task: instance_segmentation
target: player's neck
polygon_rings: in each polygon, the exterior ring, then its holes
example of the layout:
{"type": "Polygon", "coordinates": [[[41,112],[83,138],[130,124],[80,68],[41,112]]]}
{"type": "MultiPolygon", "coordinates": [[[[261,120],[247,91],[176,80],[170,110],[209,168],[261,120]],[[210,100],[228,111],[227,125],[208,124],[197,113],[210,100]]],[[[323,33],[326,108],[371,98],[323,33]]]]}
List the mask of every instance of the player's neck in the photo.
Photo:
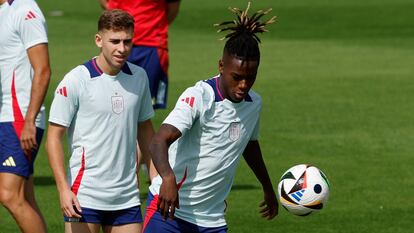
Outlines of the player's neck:
{"type": "Polygon", "coordinates": [[[101,54],[96,58],[96,62],[99,68],[106,74],[113,76],[117,75],[120,71],[120,69],[112,66],[107,62],[103,54],[101,54]]]}
{"type": "Polygon", "coordinates": [[[224,99],[232,100],[228,97],[228,96],[224,89],[223,88],[223,84],[221,82],[222,78],[221,75],[220,75],[217,81],[217,86],[218,90],[224,99]]]}

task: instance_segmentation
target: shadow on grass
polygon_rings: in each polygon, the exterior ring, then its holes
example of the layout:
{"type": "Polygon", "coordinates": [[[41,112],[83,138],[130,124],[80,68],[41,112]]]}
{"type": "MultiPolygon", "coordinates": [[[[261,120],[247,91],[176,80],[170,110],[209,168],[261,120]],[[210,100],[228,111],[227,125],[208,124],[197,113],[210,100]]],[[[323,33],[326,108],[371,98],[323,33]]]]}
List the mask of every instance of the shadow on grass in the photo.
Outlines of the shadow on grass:
{"type": "Polygon", "coordinates": [[[34,184],[38,186],[50,186],[55,185],[55,181],[53,177],[51,176],[36,176],[35,174],[34,179],[34,184]]]}
{"type": "Polygon", "coordinates": [[[148,196],[148,193],[149,192],[145,191],[140,190],[140,199],[143,200],[147,200],[148,196]]]}
{"type": "Polygon", "coordinates": [[[231,190],[233,191],[236,190],[234,191],[243,190],[250,190],[259,189],[259,186],[247,184],[235,184],[237,185],[233,185],[231,190]]]}
{"type": "MultiPolygon", "coordinates": [[[[239,184],[237,185],[233,185],[232,187],[232,191],[238,191],[249,190],[253,190],[260,189],[260,187],[255,185],[245,184],[243,185],[239,184]]],[[[140,196],[141,200],[146,200],[148,197],[148,193],[149,192],[140,190],[140,196]]]]}

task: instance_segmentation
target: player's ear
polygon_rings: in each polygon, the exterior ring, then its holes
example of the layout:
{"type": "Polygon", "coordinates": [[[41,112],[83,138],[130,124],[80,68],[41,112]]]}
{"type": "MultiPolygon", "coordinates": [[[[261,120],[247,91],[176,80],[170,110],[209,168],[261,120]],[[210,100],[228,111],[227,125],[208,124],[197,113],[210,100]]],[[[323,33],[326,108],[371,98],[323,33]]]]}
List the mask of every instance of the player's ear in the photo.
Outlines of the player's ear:
{"type": "Polygon", "coordinates": [[[95,42],[97,46],[97,47],[102,48],[102,37],[98,32],[95,36],[95,42]]]}
{"type": "Polygon", "coordinates": [[[220,59],[219,62],[219,73],[222,74],[224,70],[224,64],[223,59],[220,59]]]}

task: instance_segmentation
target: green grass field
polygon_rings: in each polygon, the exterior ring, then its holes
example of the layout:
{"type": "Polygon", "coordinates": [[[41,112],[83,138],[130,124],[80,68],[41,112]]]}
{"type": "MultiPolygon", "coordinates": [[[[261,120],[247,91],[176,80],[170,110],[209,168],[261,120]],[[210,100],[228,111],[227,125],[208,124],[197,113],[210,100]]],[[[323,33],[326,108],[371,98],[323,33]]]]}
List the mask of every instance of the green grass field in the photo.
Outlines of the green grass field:
{"type": "MultiPolygon", "coordinates": [[[[414,2],[407,0],[314,0],[265,0],[253,2],[253,10],[273,7],[273,14],[278,15],[278,22],[270,27],[270,32],[262,35],[262,57],[257,82],[253,88],[262,95],[264,103],[261,128],[261,147],[275,188],[282,173],[291,166],[301,163],[311,163],[322,169],[331,181],[331,196],[325,210],[307,217],[295,217],[280,207],[280,215],[272,221],[260,219],[258,206],[262,199],[262,190],[251,171],[247,167],[245,162],[241,162],[230,197],[227,215],[229,232],[239,233],[246,232],[300,232],[315,233],[328,232],[405,233],[414,231],[414,168],[414,69],[412,64],[414,57],[414,2]]],[[[217,73],[217,66],[224,44],[211,25],[232,17],[227,6],[245,7],[246,1],[188,0],[182,2],[181,12],[170,30],[170,77],[169,110],[173,107],[178,96],[184,89],[199,80],[208,78],[217,73]]],[[[54,89],[65,73],[98,53],[93,41],[100,8],[97,1],[38,0],[48,22],[53,78],[45,105],[50,105],[54,89]],[[53,16],[52,11],[63,11],[63,16],[53,16]]],[[[45,216],[50,232],[63,232],[63,224],[58,195],[43,146],[36,163],[36,191],[38,202],[45,216]]],[[[20,232],[5,209],[0,207],[0,233],[20,232]]],[[[154,122],[157,128],[168,112],[164,110],[157,112],[154,122]]],[[[142,198],[146,199],[147,187],[142,187],[142,198]]]]}

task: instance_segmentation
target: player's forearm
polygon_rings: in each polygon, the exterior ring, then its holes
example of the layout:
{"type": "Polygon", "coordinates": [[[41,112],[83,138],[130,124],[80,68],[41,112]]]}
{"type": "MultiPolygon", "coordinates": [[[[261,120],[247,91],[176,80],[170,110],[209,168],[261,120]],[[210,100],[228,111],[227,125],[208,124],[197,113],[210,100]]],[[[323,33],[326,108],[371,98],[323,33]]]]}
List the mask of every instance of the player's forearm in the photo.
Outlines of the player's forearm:
{"type": "Polygon", "coordinates": [[[254,173],[257,178],[262,185],[263,189],[266,191],[274,191],[273,188],[267,169],[264,162],[258,141],[250,141],[246,147],[243,153],[244,158],[250,168],[254,173]]]}
{"type": "Polygon", "coordinates": [[[28,122],[34,123],[42,105],[46,95],[50,80],[50,77],[51,73],[49,67],[45,67],[40,70],[35,71],[34,77],[32,82],[30,102],[28,108],[27,113],[26,111],[25,121],[28,122]]]}
{"type": "Polygon", "coordinates": [[[48,132],[48,135],[46,144],[46,148],[48,156],[49,163],[55,178],[56,183],[58,191],[60,192],[64,190],[69,189],[69,186],[67,182],[65,170],[64,165],[64,155],[62,141],[61,143],[62,138],[57,138],[52,135],[48,132]]]}
{"type": "Polygon", "coordinates": [[[154,136],[149,148],[150,152],[152,156],[152,161],[156,169],[162,178],[163,177],[174,176],[174,174],[172,169],[169,164],[168,157],[168,146],[167,142],[162,140],[156,135],[157,136],[154,136]]]}
{"type": "Polygon", "coordinates": [[[147,120],[147,121],[140,123],[139,122],[138,131],[138,140],[139,146],[141,150],[143,158],[149,170],[150,181],[151,180],[158,174],[152,162],[151,155],[149,148],[150,143],[152,138],[154,135],[154,129],[151,120],[147,120]]]}
{"type": "Polygon", "coordinates": [[[51,73],[49,61],[48,46],[47,44],[39,44],[27,49],[28,57],[34,72],[34,75],[32,80],[31,95],[30,101],[27,112],[26,111],[25,121],[28,122],[34,123],[37,115],[43,102],[46,95],[50,80],[51,73]]]}
{"type": "Polygon", "coordinates": [[[153,162],[158,172],[163,179],[166,178],[173,180],[175,180],[175,176],[173,171],[169,163],[168,158],[168,149],[171,144],[177,140],[181,136],[181,132],[177,128],[172,125],[168,124],[162,124],[158,132],[154,136],[151,141],[150,146],[150,150],[153,162]]]}

